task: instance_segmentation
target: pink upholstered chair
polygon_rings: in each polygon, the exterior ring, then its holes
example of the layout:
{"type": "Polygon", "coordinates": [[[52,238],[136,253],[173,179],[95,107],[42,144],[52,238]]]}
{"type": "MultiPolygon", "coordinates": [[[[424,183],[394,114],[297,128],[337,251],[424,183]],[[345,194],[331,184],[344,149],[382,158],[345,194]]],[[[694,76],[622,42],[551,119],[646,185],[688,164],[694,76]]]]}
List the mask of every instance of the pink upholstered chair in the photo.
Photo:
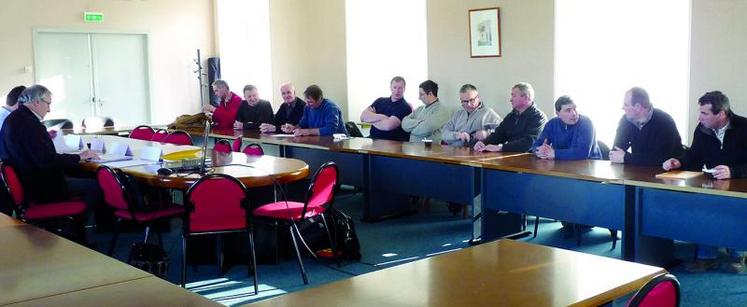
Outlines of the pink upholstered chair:
{"type": "Polygon", "coordinates": [[[217,152],[224,153],[228,153],[232,152],[232,143],[225,139],[220,139],[216,141],[216,142],[213,149],[217,152]]]}
{"type": "MultiPolygon", "coordinates": [[[[186,281],[187,240],[189,236],[206,235],[217,235],[216,242],[221,242],[221,235],[227,233],[248,232],[252,260],[249,266],[249,272],[253,275],[255,295],[258,293],[256,262],[252,226],[249,221],[250,207],[246,188],[242,182],[235,178],[224,174],[211,174],[203,177],[192,185],[187,192],[187,206],[183,225],[182,264],[182,275],[181,286],[185,287],[186,281]]],[[[217,243],[218,262],[219,268],[223,267],[220,261],[221,246],[217,243]]]]}
{"type": "Polygon", "coordinates": [[[231,148],[232,148],[232,151],[236,152],[240,152],[241,150],[242,140],[241,136],[240,136],[233,140],[231,148]]]}
{"type": "Polygon", "coordinates": [[[260,156],[264,155],[264,152],[262,148],[259,144],[255,143],[251,143],[246,146],[242,151],[244,153],[248,155],[256,156],[260,156]]]}
{"type": "MultiPolygon", "coordinates": [[[[96,175],[99,186],[103,193],[105,202],[115,210],[114,214],[117,219],[117,221],[107,255],[112,255],[119,233],[119,229],[123,220],[129,220],[146,225],[145,236],[144,241],[147,242],[150,228],[153,222],[160,219],[168,219],[181,216],[184,211],[183,207],[172,203],[162,204],[148,204],[142,195],[136,183],[120,170],[116,170],[106,166],[102,166],[97,169],[96,175]]],[[[159,244],[162,244],[162,239],[160,233],[158,233],[159,244]]]]}
{"type": "Polygon", "coordinates": [[[129,138],[143,140],[151,140],[155,131],[149,126],[145,125],[141,125],[132,130],[129,135],[129,138]]]}
{"type": "Polygon", "coordinates": [[[160,129],[155,131],[150,140],[156,142],[163,142],[163,138],[164,140],[168,135],[169,134],[167,130],[163,129],[160,129]]]}
{"type": "Polygon", "coordinates": [[[161,142],[179,145],[193,145],[193,143],[190,135],[187,133],[183,131],[174,131],[170,133],[161,141],[161,142]]]}
{"type": "Polygon", "coordinates": [[[300,251],[298,247],[296,235],[302,236],[296,225],[299,221],[317,216],[321,216],[332,248],[332,255],[337,255],[334,243],[330,234],[327,221],[324,213],[332,208],[334,196],[338,188],[338,182],[339,174],[337,166],[334,162],[327,162],[321,166],[313,176],[312,181],[307,191],[304,202],[286,201],[279,201],[263,205],[257,208],[253,212],[253,216],[259,221],[268,221],[277,228],[280,223],[289,228],[292,240],[296,253],[304,284],[308,284],[308,280],[301,257],[300,251]]]}
{"type": "Polygon", "coordinates": [[[655,277],[648,282],[632,297],[627,306],[630,307],[675,307],[680,305],[680,284],[676,277],[670,274],[662,274],[655,277]]]}
{"type": "Polygon", "coordinates": [[[80,238],[84,238],[84,215],[87,209],[86,204],[80,200],[71,200],[51,203],[37,204],[26,200],[22,184],[13,167],[2,163],[0,166],[0,174],[2,178],[2,183],[11,197],[13,210],[17,218],[25,222],[43,227],[47,224],[45,222],[53,220],[67,219],[77,224],[80,238]]]}

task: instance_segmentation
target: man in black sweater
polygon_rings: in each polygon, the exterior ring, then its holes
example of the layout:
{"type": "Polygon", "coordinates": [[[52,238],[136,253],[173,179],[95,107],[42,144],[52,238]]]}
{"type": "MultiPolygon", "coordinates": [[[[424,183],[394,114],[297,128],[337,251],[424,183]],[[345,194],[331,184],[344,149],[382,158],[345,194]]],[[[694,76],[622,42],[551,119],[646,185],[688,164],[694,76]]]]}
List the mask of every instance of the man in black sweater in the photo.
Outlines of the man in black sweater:
{"type": "MultiPolygon", "coordinates": [[[[680,158],[672,158],[664,162],[662,166],[665,170],[683,168],[691,170],[703,170],[719,180],[747,177],[747,119],[732,113],[728,97],[719,91],[713,91],[705,94],[698,100],[699,106],[699,124],[695,130],[692,145],[680,158]]],[[[718,266],[717,258],[718,252],[717,247],[698,245],[696,261],[687,265],[686,269],[691,272],[701,272],[718,266]]],[[[740,252],[728,248],[728,252],[732,258],[729,262],[723,264],[722,269],[732,273],[740,273],[745,270],[744,258],[740,252]]]]}
{"type": "Polygon", "coordinates": [[[619,121],[613,148],[609,154],[610,161],[614,163],[624,163],[636,165],[657,166],[662,164],[666,159],[680,155],[682,151],[681,139],[675,123],[671,116],[663,111],[653,108],[645,89],[638,87],[634,87],[626,92],[623,107],[625,114],[619,121]]]}
{"type": "Polygon", "coordinates": [[[243,90],[245,100],[242,101],[237,113],[236,120],[234,124],[234,129],[238,130],[247,129],[259,129],[260,125],[264,123],[273,123],[273,112],[271,104],[267,101],[259,98],[258,91],[254,85],[246,85],[243,90]]]}
{"type": "Polygon", "coordinates": [[[530,83],[521,82],[512,87],[510,101],[513,108],[512,112],[507,115],[493,133],[488,136],[484,141],[478,141],[474,146],[474,151],[494,151],[517,152],[527,152],[539,135],[547,121],[547,117],[541,110],[537,108],[534,102],[534,90],[530,83]]]}
{"type": "Polygon", "coordinates": [[[283,102],[275,115],[272,123],[264,123],[260,125],[260,132],[265,133],[273,133],[280,132],[278,128],[286,124],[289,124],[294,126],[298,124],[303,114],[305,105],[306,105],[305,101],[296,96],[294,86],[290,83],[284,83],[280,88],[283,102]]]}

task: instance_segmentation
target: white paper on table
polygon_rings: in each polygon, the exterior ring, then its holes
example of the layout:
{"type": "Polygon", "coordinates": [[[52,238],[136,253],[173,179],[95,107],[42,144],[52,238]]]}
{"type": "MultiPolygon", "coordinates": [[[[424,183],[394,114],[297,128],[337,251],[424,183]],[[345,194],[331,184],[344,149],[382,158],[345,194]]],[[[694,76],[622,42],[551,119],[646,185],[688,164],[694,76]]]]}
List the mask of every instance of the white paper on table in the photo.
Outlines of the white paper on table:
{"type": "Polygon", "coordinates": [[[104,165],[114,168],[121,168],[137,166],[145,165],[158,164],[157,162],[144,160],[140,159],[134,159],[130,160],[120,161],[101,163],[104,165]]]}
{"type": "Polygon", "coordinates": [[[79,150],[83,149],[83,142],[81,136],[79,135],[69,134],[71,135],[65,135],[64,138],[65,143],[70,150],[79,150]]]}
{"type": "Polygon", "coordinates": [[[295,135],[293,134],[274,134],[271,136],[276,137],[295,137],[295,135]]]}
{"type": "Polygon", "coordinates": [[[99,138],[95,138],[91,140],[90,150],[96,152],[100,153],[104,153],[106,151],[105,147],[105,143],[103,139],[99,138]]]}
{"type": "Polygon", "coordinates": [[[80,151],[79,147],[77,145],[73,148],[69,147],[66,141],[66,139],[63,135],[63,133],[58,131],[56,135],[52,140],[55,148],[56,153],[60,154],[65,153],[79,153],[80,151]]]}
{"type": "Polygon", "coordinates": [[[163,152],[161,147],[152,146],[148,146],[140,149],[139,157],[138,158],[143,160],[154,161],[156,162],[160,160],[162,153],[163,152]]]}
{"type": "Polygon", "coordinates": [[[123,143],[113,142],[109,148],[107,155],[126,156],[132,156],[131,150],[130,149],[128,145],[123,143]]]}

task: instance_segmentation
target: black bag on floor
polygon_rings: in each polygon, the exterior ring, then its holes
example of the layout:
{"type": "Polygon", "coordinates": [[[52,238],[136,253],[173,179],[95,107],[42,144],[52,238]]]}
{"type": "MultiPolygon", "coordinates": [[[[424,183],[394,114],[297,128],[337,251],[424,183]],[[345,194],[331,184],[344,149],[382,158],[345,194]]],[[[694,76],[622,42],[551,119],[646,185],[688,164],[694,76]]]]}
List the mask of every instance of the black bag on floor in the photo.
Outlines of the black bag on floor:
{"type": "Polygon", "coordinates": [[[336,249],[342,253],[343,259],[353,260],[356,261],[360,260],[362,256],[360,252],[360,245],[352,218],[343,212],[336,209],[333,209],[329,214],[332,220],[331,228],[333,239],[336,244],[336,249]]]}
{"type": "Polygon", "coordinates": [[[130,249],[130,254],[128,258],[128,263],[133,266],[145,271],[149,272],[163,279],[167,278],[169,259],[165,251],[160,246],[149,243],[134,243],[130,249]]]}

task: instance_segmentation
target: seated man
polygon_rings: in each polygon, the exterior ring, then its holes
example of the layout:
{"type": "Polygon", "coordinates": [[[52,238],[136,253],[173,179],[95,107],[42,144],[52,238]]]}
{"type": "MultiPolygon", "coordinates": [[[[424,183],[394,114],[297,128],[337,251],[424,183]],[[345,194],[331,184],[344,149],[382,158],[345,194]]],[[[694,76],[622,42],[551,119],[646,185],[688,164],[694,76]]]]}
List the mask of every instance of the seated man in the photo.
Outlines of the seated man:
{"type": "Polygon", "coordinates": [[[0,129],[5,120],[10,113],[18,108],[18,99],[23,90],[27,88],[24,86],[16,86],[7,94],[6,99],[6,104],[0,110],[0,129]]]}
{"type": "Polygon", "coordinates": [[[403,96],[406,84],[404,78],[397,76],[390,81],[391,96],[378,98],[367,108],[361,114],[361,121],[372,125],[369,136],[373,139],[383,139],[405,141],[409,140],[409,134],[402,129],[401,122],[404,117],[412,113],[412,109],[403,96]]]}
{"type": "Polygon", "coordinates": [[[470,84],[464,84],[460,90],[460,100],[462,105],[462,109],[455,112],[447,123],[442,127],[442,141],[451,146],[467,146],[476,141],[480,141],[487,138],[489,126],[498,124],[501,120],[500,116],[490,108],[484,105],[475,86],[470,84]]]}
{"type": "Polygon", "coordinates": [[[495,130],[494,132],[483,141],[477,142],[474,147],[474,151],[493,151],[524,152],[528,151],[542,130],[543,126],[547,122],[547,118],[545,114],[535,106],[534,100],[534,91],[532,86],[528,83],[521,82],[512,87],[510,101],[513,109],[495,130]]]}
{"type": "Polygon", "coordinates": [[[614,163],[625,163],[635,165],[657,166],[662,164],[667,158],[680,155],[682,150],[681,139],[675,123],[670,115],[652,106],[647,93],[643,88],[635,87],[627,91],[625,95],[623,109],[625,113],[619,122],[614,143],[614,147],[609,154],[610,161],[614,163]],[[632,151],[627,152],[628,148],[632,151]]]}
{"type": "Polygon", "coordinates": [[[234,129],[239,130],[243,129],[252,130],[259,129],[260,125],[266,123],[271,123],[273,119],[273,112],[271,104],[267,101],[259,98],[257,88],[253,85],[246,85],[243,90],[245,100],[241,102],[240,106],[237,112],[236,120],[234,123],[234,129]]]}
{"type": "MultiPolygon", "coordinates": [[[[743,178],[747,176],[747,126],[747,119],[737,115],[731,111],[728,97],[719,91],[711,91],[699,98],[699,123],[695,130],[691,147],[679,158],[672,158],[665,161],[662,166],[666,171],[681,168],[697,171],[704,167],[712,170],[712,176],[719,180],[725,180],[733,178],[743,178]]],[[[701,272],[718,266],[717,258],[718,252],[717,247],[698,245],[696,260],[686,266],[686,270],[693,272],[701,272]]],[[[742,253],[729,249],[731,260],[722,267],[726,272],[739,273],[744,271],[745,265],[742,253]]]]}
{"type": "Polygon", "coordinates": [[[305,103],[303,100],[296,96],[294,87],[291,83],[287,83],[280,86],[283,102],[275,115],[272,123],[264,123],[260,125],[260,132],[265,133],[272,133],[279,132],[277,128],[286,124],[297,125],[303,115],[305,103]]]}
{"type": "Polygon", "coordinates": [[[11,113],[7,118],[0,133],[0,159],[15,168],[25,190],[25,194],[28,200],[37,203],[43,203],[56,202],[68,200],[71,196],[81,196],[91,210],[98,201],[100,193],[96,181],[92,179],[74,178],[66,178],[64,169],[77,167],[80,161],[98,157],[94,152],[87,150],[79,154],[57,154],[45,126],[41,122],[50,110],[52,99],[52,93],[45,87],[41,85],[34,85],[24,90],[18,100],[20,105],[17,110],[11,113]]]}
{"type": "Polygon", "coordinates": [[[438,98],[438,85],[434,82],[430,80],[426,80],[419,85],[419,98],[424,105],[420,106],[413,112],[407,116],[402,121],[402,129],[410,134],[409,142],[420,142],[424,139],[428,139],[437,144],[441,142],[441,127],[449,120],[450,114],[449,110],[441,104],[438,98]]]}
{"type": "Polygon", "coordinates": [[[596,141],[594,128],[592,122],[588,117],[578,114],[575,103],[569,96],[560,96],[555,103],[556,117],[552,119],[545,125],[543,130],[539,137],[534,143],[531,150],[541,159],[573,160],[592,159],[601,159],[601,153],[596,141]]]}
{"type": "Polygon", "coordinates": [[[281,130],[286,133],[292,133],[296,136],[306,136],[315,135],[328,136],[337,133],[347,134],[341,112],[338,106],[330,100],[323,97],[323,93],[320,87],[316,85],[310,85],[304,92],[306,100],[306,105],[303,116],[297,125],[287,124],[281,126],[281,130]]]}
{"type": "Polygon", "coordinates": [[[203,107],[203,112],[208,113],[212,113],[212,117],[217,129],[231,129],[235,121],[238,110],[241,104],[241,98],[230,90],[227,83],[223,80],[214,80],[212,86],[215,94],[219,99],[218,107],[208,104],[203,107]]]}

